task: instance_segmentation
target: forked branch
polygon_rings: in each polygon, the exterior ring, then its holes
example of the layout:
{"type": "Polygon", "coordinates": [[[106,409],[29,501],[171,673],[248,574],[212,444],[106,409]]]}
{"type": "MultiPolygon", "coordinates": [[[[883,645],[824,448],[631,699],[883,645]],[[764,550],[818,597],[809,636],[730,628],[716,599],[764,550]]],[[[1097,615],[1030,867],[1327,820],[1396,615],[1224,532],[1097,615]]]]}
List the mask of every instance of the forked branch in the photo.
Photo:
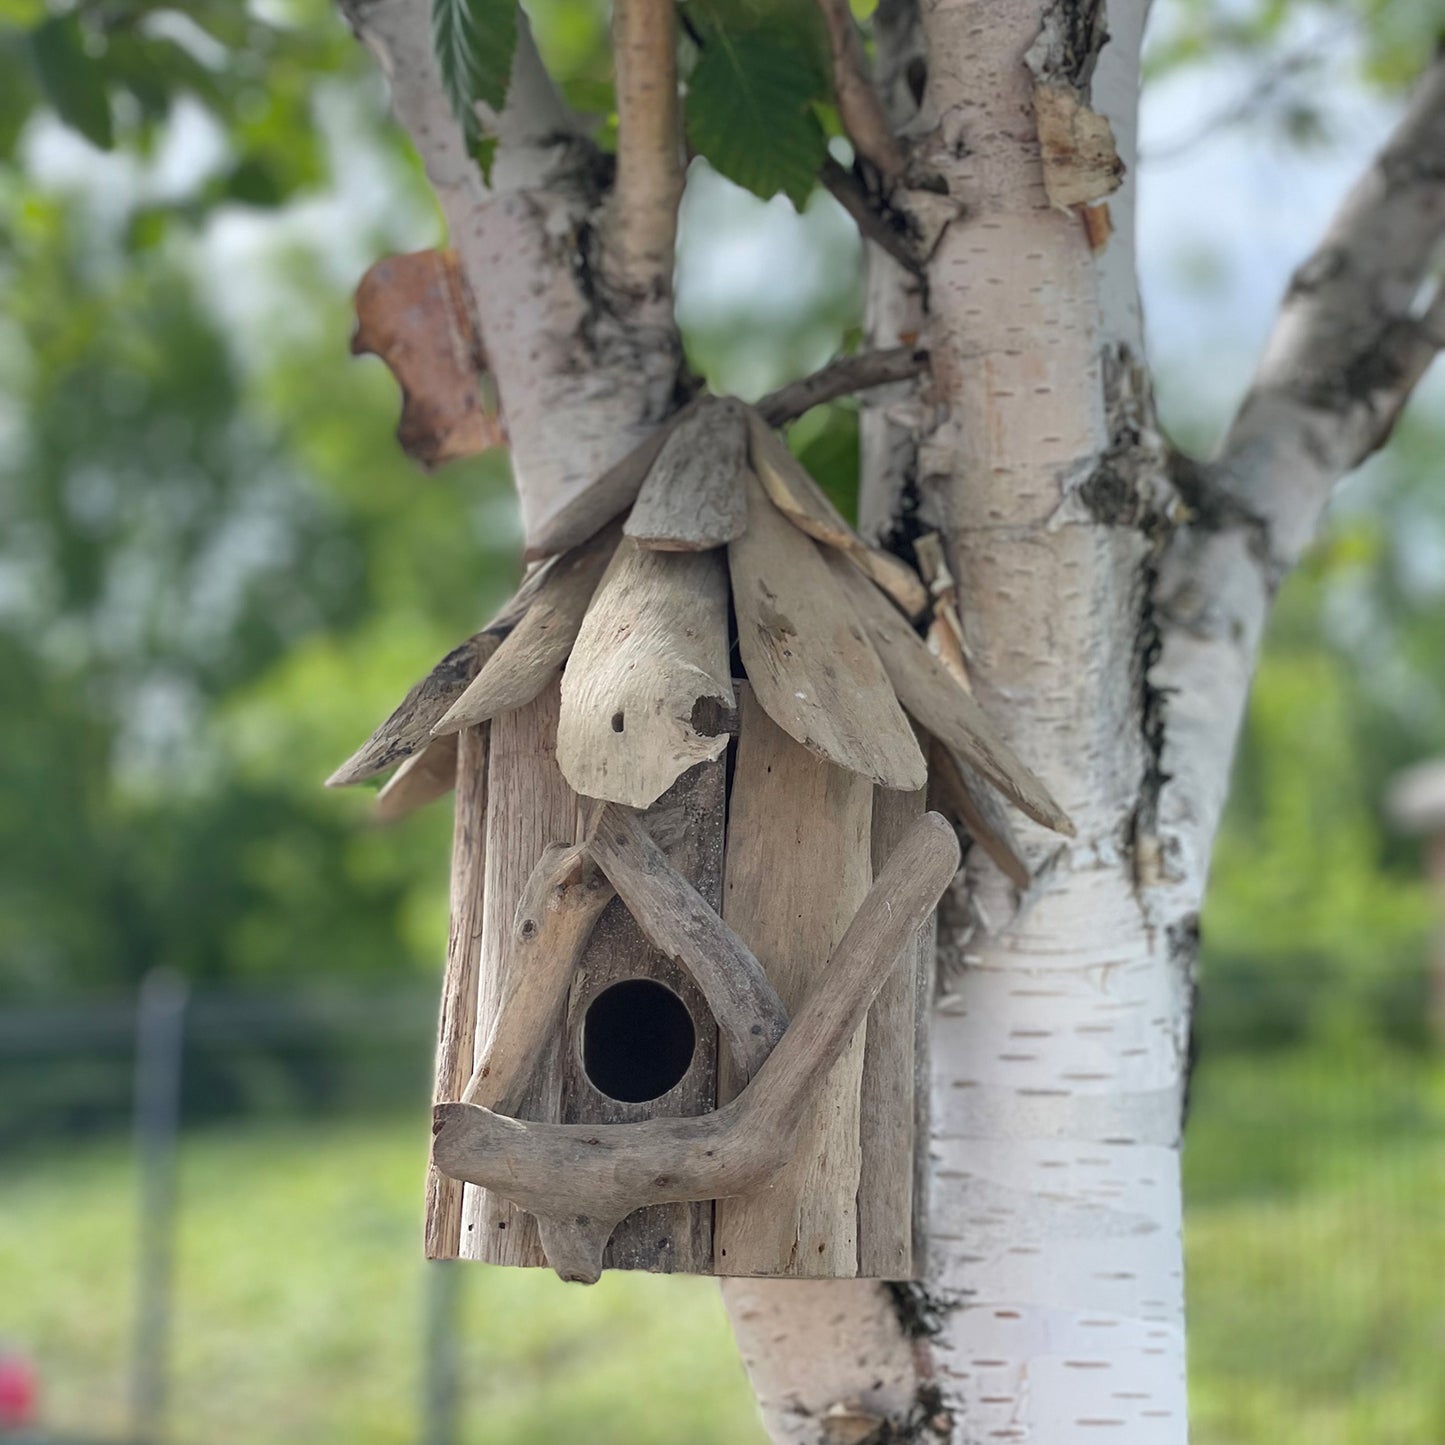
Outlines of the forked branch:
{"type": "Polygon", "coordinates": [[[433,1163],[446,1175],[495,1191],[536,1216],[548,1260],[563,1278],[593,1283],[600,1276],[604,1249],[615,1225],[635,1209],[652,1204],[729,1197],[762,1186],[792,1156],[814,1092],[851,1039],[915,931],[925,922],[957,868],[960,848],[951,827],[932,812],[912,826],[880,873],[829,961],[825,984],[814,990],[756,1076],[731,1103],[708,1115],[608,1126],[543,1124],[519,1121],[467,1103],[442,1104],[434,1112],[433,1163]]]}

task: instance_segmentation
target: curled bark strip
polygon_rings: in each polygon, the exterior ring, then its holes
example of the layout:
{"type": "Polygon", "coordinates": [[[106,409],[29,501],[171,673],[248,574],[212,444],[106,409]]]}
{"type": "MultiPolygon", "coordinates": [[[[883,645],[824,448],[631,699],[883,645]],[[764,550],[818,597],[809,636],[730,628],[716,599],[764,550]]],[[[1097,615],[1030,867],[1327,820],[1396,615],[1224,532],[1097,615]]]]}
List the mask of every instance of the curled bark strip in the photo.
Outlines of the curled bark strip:
{"type": "Polygon", "coordinates": [[[433,729],[438,737],[515,709],[533,700],[565,661],[577,637],[587,608],[617,544],[617,530],[610,527],[560,558],[552,566],[525,615],[433,729]]]}
{"type": "Polygon", "coordinates": [[[728,741],[719,718],[735,706],[728,663],[726,574],[718,553],[655,553],[624,537],[598,587],[563,675],[557,758],[566,780],[578,794],[638,808],[650,807],[687,768],[723,753],[728,741]]]}
{"type": "Polygon", "coordinates": [[[867,546],[848,524],[808,472],[774,434],[755,410],[749,409],[750,449],[753,468],[772,503],[798,528],[816,540],[849,555],[910,617],[919,618],[928,605],[928,594],[920,579],[906,563],[886,552],[867,546]]]}
{"type": "Polygon", "coordinates": [[[881,593],[845,559],[834,555],[827,563],[877,647],[884,667],[902,705],[926,730],[956,752],[1033,820],[1071,837],[1075,827],[1036,776],[1015,755],[969,693],[964,690],[881,593]]]}
{"type": "Polygon", "coordinates": [[[532,1071],[560,1017],[575,968],[600,913],[614,894],[609,882],[588,860],[586,845],[547,847],[523,888],[512,927],[505,987],[471,1076],[460,1097],[464,1102],[505,1111],[516,1108],[530,1081],[532,1071]]]}
{"type": "Polygon", "coordinates": [[[590,853],[653,946],[687,970],[703,994],[725,1040],[743,1081],[754,1076],[787,1028],[787,1012],[757,958],[672,864],[632,811],[609,804],[598,813],[589,841],[590,853]]]}
{"type": "Polygon", "coordinates": [[[701,551],[723,546],[741,534],[746,525],[746,503],[742,479],[747,463],[747,434],[744,405],[732,398],[702,398],[694,412],[674,426],[644,481],[623,531],[648,549],[670,551],[701,551]]]}
{"type": "Polygon", "coordinates": [[[394,822],[446,795],[455,785],[458,746],[454,735],[431,742],[406,760],[376,795],[373,816],[380,822],[394,822]]]}
{"type": "Polygon", "coordinates": [[[325,781],[328,788],[355,784],[382,773],[408,757],[431,738],[432,728],[465,690],[500,644],[500,638],[487,630],[472,636],[441,659],[430,672],[410,689],[402,701],[364,744],[325,781]]]}
{"type": "Polygon", "coordinates": [[[529,561],[554,555],[584,542],[633,504],[647,475],[673,429],[697,407],[694,401],[666,420],[646,439],[593,482],[550,515],[530,537],[523,557],[529,561]]]}
{"type": "Polygon", "coordinates": [[[356,327],[350,347],[354,355],[375,354],[385,363],[402,391],[403,407],[397,437],[405,453],[428,468],[505,443],[505,434],[498,416],[484,407],[480,384],[486,364],[472,318],[472,310],[455,251],[429,250],[381,259],[368,269],[355,294],[356,327]]]}
{"type": "Polygon", "coordinates": [[[708,1115],[607,1126],[550,1125],[520,1121],[465,1103],[438,1105],[433,1114],[433,1162],[442,1173],[500,1193],[536,1217],[548,1260],[563,1278],[591,1283],[600,1276],[605,1243],[616,1224],[633,1210],[648,1204],[727,1197],[761,1187],[794,1152],[808,1101],[863,1021],[878,991],[954,875],[960,858],[957,840],[945,820],[930,812],[911,827],[880,874],[832,956],[826,982],[814,990],[752,1082],[733,1102],[708,1115]]]}
{"type": "Polygon", "coordinates": [[[822,758],[885,787],[913,790],[923,785],[927,771],[922,754],[878,656],[814,543],[773,505],[759,480],[749,473],[748,531],[728,548],[741,658],[760,705],[785,732],[822,758]]]}
{"type": "Polygon", "coordinates": [[[991,791],[981,786],[968,767],[945,746],[934,739],[931,744],[929,757],[931,785],[945,811],[950,812],[967,831],[969,836],[1020,890],[1027,889],[1032,880],[1032,872],[1014,836],[1006,815],[991,791]]]}

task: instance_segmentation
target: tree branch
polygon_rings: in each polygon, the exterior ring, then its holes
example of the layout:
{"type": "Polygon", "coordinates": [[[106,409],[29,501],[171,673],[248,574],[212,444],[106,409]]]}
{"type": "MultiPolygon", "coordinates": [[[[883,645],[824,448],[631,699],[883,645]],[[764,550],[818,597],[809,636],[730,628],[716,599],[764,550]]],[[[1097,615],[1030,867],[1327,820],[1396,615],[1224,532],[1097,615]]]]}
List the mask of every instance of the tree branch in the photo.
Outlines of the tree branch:
{"type": "Polygon", "coordinates": [[[614,0],[612,27],[619,134],[616,183],[610,207],[607,270],[611,282],[634,296],[667,300],[671,295],[678,210],[683,184],[679,121],[677,49],[673,0],[614,0]]]}
{"type": "Polygon", "coordinates": [[[910,379],[926,371],[929,361],[927,352],[911,345],[881,350],[865,352],[833,362],[808,376],[787,384],[759,400],[754,409],[774,428],[796,419],[815,406],[859,391],[910,379]]]}
{"type": "Polygon", "coordinates": [[[856,151],[878,171],[886,189],[891,189],[901,176],[905,163],[903,148],[894,134],[872,82],[867,57],[848,0],[817,0],[828,31],[832,61],[835,98],[844,128],[856,151]]]}
{"type": "Polygon", "coordinates": [[[1309,540],[1335,483],[1383,443],[1404,403],[1441,344],[1441,301],[1422,316],[1417,305],[1445,235],[1445,61],[1443,54],[1426,71],[1396,132],[1346,198],[1317,250],[1294,275],[1251,388],[1233,422],[1214,470],[1222,486],[1266,521],[1274,560],[1281,568],[1292,564],[1309,540]]]}
{"type": "Polygon", "coordinates": [[[894,224],[879,202],[870,196],[856,176],[830,155],[824,159],[819,178],[821,183],[854,221],[865,240],[871,240],[913,274],[922,274],[924,263],[901,223],[894,224]]]}

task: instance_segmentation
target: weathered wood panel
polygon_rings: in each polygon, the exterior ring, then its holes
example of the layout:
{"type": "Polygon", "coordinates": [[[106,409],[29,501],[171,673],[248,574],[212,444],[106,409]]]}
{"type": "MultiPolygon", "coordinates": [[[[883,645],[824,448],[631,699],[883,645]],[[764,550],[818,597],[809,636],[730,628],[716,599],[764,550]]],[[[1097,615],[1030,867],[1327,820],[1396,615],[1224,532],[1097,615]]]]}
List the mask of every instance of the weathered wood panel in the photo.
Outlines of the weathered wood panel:
{"type": "MultiPolygon", "coordinates": [[[[710,1111],[716,1104],[718,1033],[701,991],[681,966],[651,948],[620,898],[603,911],[581,961],[569,1001],[562,1065],[562,1120],[571,1123],[625,1123],[658,1117],[699,1115],[710,1111]],[[679,1083],[662,1096],[646,1103],[628,1103],[602,1094],[588,1078],[582,1056],[582,1033],[588,1009],[602,992],[620,981],[650,978],[672,990],[686,1006],[696,1031],[693,1059],[679,1083]]],[[[699,764],[683,775],[641,819],[672,864],[713,908],[721,906],[725,770],[722,758],[699,764]]],[[[606,1267],[694,1273],[712,1272],[712,1206],[708,1201],[650,1206],[629,1216],[614,1231],[605,1256],[606,1267]]]]}
{"type": "MultiPolygon", "coordinates": [[[[866,779],[826,762],[788,736],[760,707],[750,686],[739,688],[739,742],[729,813],[723,917],[764,965],[786,1008],[796,1011],[815,984],[826,977],[827,962],[871,884],[872,788],[866,779]]],[[[767,1190],[718,1202],[715,1214],[716,1269],[727,1274],[849,1276],[857,1272],[857,1200],[861,1169],[859,1137],[865,1026],[855,1037],[822,1086],[794,1158],[767,1190]]],[[[719,1087],[725,1099],[736,1093],[736,1081],[724,1060],[719,1087]]]]}
{"type": "MultiPolygon", "coordinates": [[[[456,782],[449,935],[442,987],[433,1095],[434,1103],[459,1099],[471,1069],[482,924],[487,806],[487,736],[485,728],[467,728],[457,738],[454,747],[456,782]]],[[[427,1165],[424,1236],[426,1257],[434,1259],[457,1258],[460,1244],[464,1186],[427,1165]]]]}
{"type": "Polygon", "coordinates": [[[746,502],[742,478],[747,465],[747,426],[743,404],[732,398],[708,398],[675,426],[649,472],[624,527],[625,534],[651,550],[700,551],[720,547],[742,534],[746,524],[746,502]]]}
{"type": "MultiPolygon", "coordinates": [[[[485,1041],[506,988],[508,956],[516,908],[527,883],[547,846],[577,841],[577,799],[561,775],[554,756],[560,687],[553,682],[531,703],[497,717],[491,722],[484,889],[475,1048],[485,1041]]],[[[502,1264],[538,1266],[545,1263],[534,1220],[512,1205],[486,1191],[468,1186],[464,1194],[462,1256],[502,1264]]],[[[558,1039],[554,1036],[539,1058],[536,1078],[517,1111],[521,1118],[554,1122],[560,1118],[561,1077],[558,1067],[558,1039]]],[[[467,1058],[468,1074],[475,1061],[475,1053],[467,1058]]]]}

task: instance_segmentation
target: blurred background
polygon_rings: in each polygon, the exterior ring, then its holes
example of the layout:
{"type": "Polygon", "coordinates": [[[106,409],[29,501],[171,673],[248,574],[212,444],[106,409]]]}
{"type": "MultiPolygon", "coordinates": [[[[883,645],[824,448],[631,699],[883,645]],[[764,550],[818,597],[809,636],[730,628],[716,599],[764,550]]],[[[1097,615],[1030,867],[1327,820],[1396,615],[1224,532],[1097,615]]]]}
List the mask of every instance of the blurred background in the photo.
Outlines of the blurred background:
{"type": "MultiPolygon", "coordinates": [[[[0,1],[0,1310],[0,1423],[36,1411],[47,1440],[216,1442],[761,1443],[744,1379],[709,1282],[611,1275],[587,1291],[538,1273],[422,1265],[418,1225],[436,989],[446,932],[447,808],[379,829],[364,795],[325,793],[319,783],[435,658],[482,621],[516,581],[518,528],[502,453],[421,475],[392,442],[399,396],[379,363],[348,358],[351,288],[375,257],[438,243],[441,225],[417,165],[388,123],[382,83],[324,0],[0,1]],[[169,1100],[182,1080],[174,1173],[169,1100]]],[[[1206,1445],[1433,1445],[1445,1438],[1445,1043],[1427,837],[1393,828],[1385,798],[1398,771],[1445,752],[1445,388],[1438,374],[1419,394],[1387,452],[1348,485],[1308,563],[1284,587],[1261,666],[1205,919],[1199,1064],[1185,1161],[1195,1437],[1206,1445]]],[[[1388,126],[1445,22],[1442,0],[1156,0],[1144,111],[1139,224],[1144,291],[1162,415],[1175,440],[1207,452],[1243,387],[1285,281],[1388,126]]],[[[857,326],[858,241],[831,200],[760,203],[695,165],[683,213],[679,300],[693,364],[718,387],[750,396],[828,359],[857,326]]],[[[599,0],[528,0],[545,54],[576,105],[606,115],[610,72],[599,0]]],[[[807,417],[793,440],[839,495],[855,486],[852,413],[841,405],[807,417]]]]}

